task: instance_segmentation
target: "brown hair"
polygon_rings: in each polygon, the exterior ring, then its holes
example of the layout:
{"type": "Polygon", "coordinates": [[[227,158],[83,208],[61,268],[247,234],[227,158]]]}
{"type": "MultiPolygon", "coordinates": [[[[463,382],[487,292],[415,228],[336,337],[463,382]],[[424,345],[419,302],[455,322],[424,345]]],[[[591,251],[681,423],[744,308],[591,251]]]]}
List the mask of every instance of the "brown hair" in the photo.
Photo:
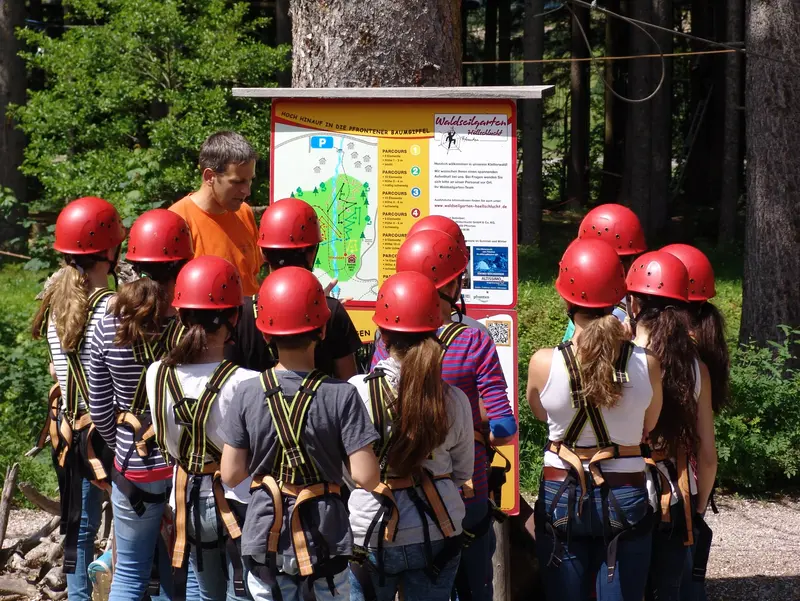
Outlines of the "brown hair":
{"type": "Polygon", "coordinates": [[[697,348],[690,334],[690,325],[686,305],[674,300],[658,297],[635,295],[642,308],[635,323],[645,326],[649,332],[649,348],[659,360],[662,367],[663,407],[656,425],[651,434],[652,439],[657,445],[666,447],[671,456],[675,456],[680,445],[693,450],[697,440],[697,401],[695,393],[696,380],[695,363],[698,358],[697,348]]]}
{"type": "Polygon", "coordinates": [[[208,168],[218,173],[224,173],[229,165],[240,165],[257,160],[258,155],[248,141],[240,134],[230,131],[220,131],[209,136],[202,144],[199,156],[199,165],[201,170],[208,168]]]}
{"type": "Polygon", "coordinates": [[[725,323],[723,315],[714,305],[708,302],[704,302],[697,307],[693,302],[692,327],[699,356],[708,368],[710,377],[712,397],[712,408],[715,413],[719,413],[730,401],[730,362],[729,351],[725,336],[725,323]]]}
{"type": "Polygon", "coordinates": [[[232,316],[238,314],[239,308],[231,308],[222,310],[207,310],[185,309],[179,310],[179,317],[186,330],[180,340],[174,348],[170,350],[163,360],[163,364],[171,367],[178,365],[195,363],[207,346],[207,334],[217,332],[222,326],[231,329],[230,322],[232,316]]]}
{"type": "Polygon", "coordinates": [[[167,296],[166,284],[175,278],[180,268],[187,261],[177,261],[161,264],[132,264],[134,269],[141,275],[139,279],[121,286],[115,298],[112,312],[119,322],[114,342],[118,346],[127,346],[138,340],[152,340],[158,336],[163,325],[164,317],[169,308],[169,300],[167,296]]]}
{"type": "Polygon", "coordinates": [[[442,380],[441,365],[442,348],[433,333],[417,334],[405,334],[381,329],[381,335],[389,352],[393,352],[403,366],[393,409],[396,415],[397,430],[393,432],[393,443],[389,453],[388,462],[393,472],[402,477],[406,476],[422,464],[435,448],[444,443],[449,429],[446,394],[448,389],[446,383],[442,380]]]}
{"type": "Polygon", "coordinates": [[[578,340],[576,353],[579,365],[583,393],[588,403],[596,407],[607,408],[614,407],[622,395],[622,383],[614,381],[615,365],[623,344],[629,337],[622,324],[614,315],[603,310],[601,315],[580,308],[579,312],[587,312],[595,316],[582,331],[578,340]]]}
{"type": "Polygon", "coordinates": [[[43,328],[47,326],[45,319],[50,308],[50,318],[54,323],[57,335],[64,353],[77,351],[82,341],[88,316],[88,301],[90,294],[90,285],[87,276],[79,271],[75,264],[68,264],[56,281],[52,283],[46,293],[34,318],[32,326],[32,334],[34,338],[39,339],[43,328]]]}

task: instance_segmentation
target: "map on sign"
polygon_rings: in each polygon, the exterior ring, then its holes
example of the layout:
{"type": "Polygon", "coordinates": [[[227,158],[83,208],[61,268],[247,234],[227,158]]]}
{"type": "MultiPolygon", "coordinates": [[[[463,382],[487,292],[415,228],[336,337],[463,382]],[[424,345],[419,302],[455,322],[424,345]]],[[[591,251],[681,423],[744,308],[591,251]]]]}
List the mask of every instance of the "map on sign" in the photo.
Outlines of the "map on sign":
{"type": "MultiPolygon", "coordinates": [[[[347,295],[356,300],[374,299],[378,289],[377,270],[376,218],[377,204],[377,139],[336,133],[310,134],[308,129],[283,124],[277,132],[273,156],[275,172],[286,174],[273,180],[273,199],[295,197],[303,200],[315,208],[319,217],[323,241],[319,248],[314,271],[324,284],[335,278],[342,284],[347,284],[347,295]]],[[[335,297],[339,292],[339,286],[332,291],[335,297]]]]}

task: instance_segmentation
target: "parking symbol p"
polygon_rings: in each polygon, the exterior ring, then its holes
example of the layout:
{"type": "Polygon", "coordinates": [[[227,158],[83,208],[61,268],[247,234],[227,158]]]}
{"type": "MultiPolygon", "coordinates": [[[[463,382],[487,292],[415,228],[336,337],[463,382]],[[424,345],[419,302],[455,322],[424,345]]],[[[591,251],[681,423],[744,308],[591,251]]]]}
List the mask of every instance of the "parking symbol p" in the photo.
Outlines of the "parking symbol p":
{"type": "Polygon", "coordinates": [[[333,136],[312,136],[310,139],[310,145],[312,149],[333,149],[333,136]]]}

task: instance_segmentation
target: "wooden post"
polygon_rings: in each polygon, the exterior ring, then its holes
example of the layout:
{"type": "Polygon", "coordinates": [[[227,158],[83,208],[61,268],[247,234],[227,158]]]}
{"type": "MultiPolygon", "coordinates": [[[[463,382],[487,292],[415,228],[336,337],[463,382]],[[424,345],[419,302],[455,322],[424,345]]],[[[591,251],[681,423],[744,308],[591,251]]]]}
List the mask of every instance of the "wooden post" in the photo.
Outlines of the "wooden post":
{"type": "Polygon", "coordinates": [[[15,462],[7,471],[5,480],[0,498],[0,548],[5,538],[13,494],[16,484],[19,468],[19,464],[15,462]]]}
{"type": "Polygon", "coordinates": [[[503,523],[495,522],[493,526],[496,539],[496,548],[493,559],[493,601],[511,601],[511,572],[510,568],[511,564],[510,557],[511,553],[509,532],[510,522],[506,519],[503,523]]]}

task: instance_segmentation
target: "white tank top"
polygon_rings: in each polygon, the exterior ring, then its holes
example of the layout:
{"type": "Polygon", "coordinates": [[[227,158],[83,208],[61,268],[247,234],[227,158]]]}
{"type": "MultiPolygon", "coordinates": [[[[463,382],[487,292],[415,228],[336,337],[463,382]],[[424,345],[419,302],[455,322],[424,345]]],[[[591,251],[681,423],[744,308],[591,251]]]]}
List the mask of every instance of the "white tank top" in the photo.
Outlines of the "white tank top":
{"type": "MultiPolygon", "coordinates": [[[[627,365],[629,382],[623,385],[623,393],[616,405],[611,408],[601,408],[600,412],[605,423],[611,441],[619,445],[627,446],[640,444],[642,439],[645,413],[652,399],[652,391],[646,353],[643,348],[634,346],[627,365]]],[[[554,349],[552,362],[548,380],[540,394],[540,399],[548,417],[549,439],[553,441],[561,441],[576,412],[572,405],[568,372],[562,354],[558,349],[554,349]]],[[[617,472],[639,472],[645,469],[644,459],[640,457],[607,460],[602,463],[602,470],[617,472]]],[[[588,420],[575,445],[585,447],[597,446],[597,439],[588,420]]],[[[544,465],[569,470],[569,465],[549,450],[544,456],[544,465]]],[[[588,462],[584,462],[584,467],[588,467],[588,462]]]]}

